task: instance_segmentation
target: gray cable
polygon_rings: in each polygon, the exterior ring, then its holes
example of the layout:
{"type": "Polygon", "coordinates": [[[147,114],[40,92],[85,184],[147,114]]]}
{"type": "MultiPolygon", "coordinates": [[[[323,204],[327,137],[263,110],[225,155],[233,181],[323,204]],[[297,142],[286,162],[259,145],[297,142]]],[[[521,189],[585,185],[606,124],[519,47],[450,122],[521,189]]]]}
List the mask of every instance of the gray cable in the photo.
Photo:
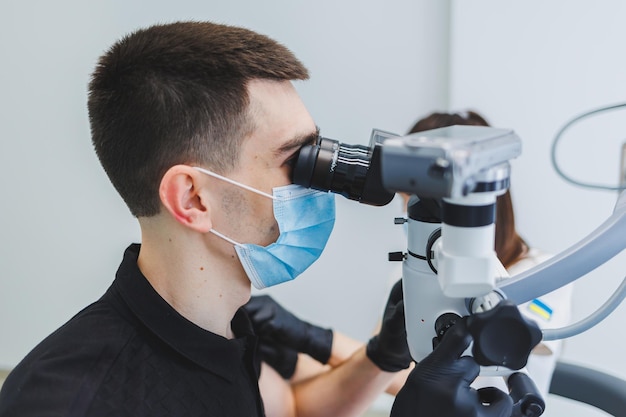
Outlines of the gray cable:
{"type": "Polygon", "coordinates": [[[618,288],[606,302],[596,311],[584,319],[576,323],[557,329],[547,329],[543,330],[543,340],[554,340],[568,338],[579,334],[598,324],[616,309],[624,299],[626,296],[626,276],[618,288]]]}
{"type": "Polygon", "coordinates": [[[581,187],[595,189],[607,190],[611,191],[618,190],[624,190],[625,186],[609,186],[601,184],[596,184],[588,183],[576,180],[566,174],[560,167],[557,161],[556,155],[557,153],[557,146],[566,130],[568,130],[571,126],[585,118],[604,112],[626,108],[626,103],[618,103],[620,104],[611,105],[589,111],[577,116],[568,122],[558,131],[553,140],[551,147],[551,160],[553,167],[559,176],[568,182],[581,187]]]}

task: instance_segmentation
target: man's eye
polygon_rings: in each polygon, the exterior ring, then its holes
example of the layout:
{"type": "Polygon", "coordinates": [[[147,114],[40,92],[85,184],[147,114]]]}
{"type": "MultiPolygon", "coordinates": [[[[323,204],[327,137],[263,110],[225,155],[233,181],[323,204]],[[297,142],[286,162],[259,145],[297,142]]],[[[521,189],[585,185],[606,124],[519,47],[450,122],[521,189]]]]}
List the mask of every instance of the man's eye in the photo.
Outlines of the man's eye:
{"type": "Polygon", "coordinates": [[[294,167],[297,161],[299,152],[297,152],[291,156],[287,159],[285,160],[284,165],[288,166],[292,168],[294,167]]]}

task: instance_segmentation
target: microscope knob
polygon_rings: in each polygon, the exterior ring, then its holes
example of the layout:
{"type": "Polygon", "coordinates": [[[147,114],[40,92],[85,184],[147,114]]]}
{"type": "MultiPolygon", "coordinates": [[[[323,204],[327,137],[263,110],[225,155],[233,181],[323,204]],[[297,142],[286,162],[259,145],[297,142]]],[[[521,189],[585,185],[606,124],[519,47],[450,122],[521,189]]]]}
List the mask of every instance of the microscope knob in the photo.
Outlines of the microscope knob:
{"type": "Polygon", "coordinates": [[[472,352],[473,356],[480,365],[487,366],[493,365],[506,367],[515,370],[523,368],[526,364],[531,351],[542,340],[542,332],[535,322],[523,317],[515,304],[508,300],[503,300],[493,308],[484,312],[474,314],[469,316],[467,323],[468,328],[474,340],[472,352]]]}
{"type": "Polygon", "coordinates": [[[433,350],[435,349],[447,331],[460,320],[462,320],[461,316],[454,313],[449,312],[443,314],[437,318],[434,325],[435,329],[436,335],[432,340],[433,350]]]}

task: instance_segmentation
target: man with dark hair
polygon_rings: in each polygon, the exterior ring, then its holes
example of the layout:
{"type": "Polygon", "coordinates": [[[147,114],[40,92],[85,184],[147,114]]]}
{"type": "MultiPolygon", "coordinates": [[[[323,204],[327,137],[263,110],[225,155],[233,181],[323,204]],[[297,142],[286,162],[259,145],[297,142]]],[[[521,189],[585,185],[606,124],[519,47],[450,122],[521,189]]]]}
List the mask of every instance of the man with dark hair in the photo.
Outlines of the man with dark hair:
{"type": "MultiPolygon", "coordinates": [[[[139,30],[116,43],[100,60],[90,82],[88,104],[93,144],[106,173],[134,215],[140,219],[156,216],[161,210],[159,187],[163,176],[171,166],[183,164],[205,166],[223,174],[236,169],[241,162],[248,163],[241,156],[246,141],[264,121],[262,95],[289,94],[295,99],[296,94],[285,81],[308,79],[308,71],[287,48],[266,37],[244,29],[201,22],[182,22],[139,30]]],[[[297,150],[301,144],[315,140],[316,130],[308,114],[304,114],[306,125],[293,127],[299,137],[296,142],[287,144],[297,150]]],[[[300,112],[307,113],[300,102],[300,112]]]]}
{"type": "MultiPolygon", "coordinates": [[[[390,297],[380,333],[342,365],[291,387],[271,367],[261,365],[248,315],[240,308],[250,299],[251,284],[260,289],[294,279],[320,256],[334,224],[334,195],[292,185],[291,164],[301,147],[318,139],[318,129],[290,81],[307,79],[308,72],[289,50],[269,38],[246,29],[204,22],[181,22],[148,27],[124,37],[102,56],[90,82],[88,105],[93,144],[105,172],[141,226],[141,243],[128,246],[113,283],[101,299],[90,305],[38,345],[9,375],[0,394],[0,417],[13,416],[225,416],[359,416],[394,377],[394,373],[409,366],[411,360],[406,341],[401,290],[390,297]]],[[[415,411],[409,394],[403,405],[415,411]]]]}

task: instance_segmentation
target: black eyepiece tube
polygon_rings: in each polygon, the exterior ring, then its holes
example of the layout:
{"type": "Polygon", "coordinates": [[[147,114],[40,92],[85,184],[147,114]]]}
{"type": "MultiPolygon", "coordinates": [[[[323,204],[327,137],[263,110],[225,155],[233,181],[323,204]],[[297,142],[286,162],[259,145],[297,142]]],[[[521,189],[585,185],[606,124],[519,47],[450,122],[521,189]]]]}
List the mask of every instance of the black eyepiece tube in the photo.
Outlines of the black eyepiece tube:
{"type": "Polygon", "coordinates": [[[396,194],[387,190],[382,186],[381,171],[380,143],[370,147],[358,145],[347,145],[331,139],[320,137],[316,145],[308,145],[301,148],[293,170],[293,183],[322,191],[329,191],[340,194],[347,198],[371,205],[380,206],[388,204],[396,194]]]}

